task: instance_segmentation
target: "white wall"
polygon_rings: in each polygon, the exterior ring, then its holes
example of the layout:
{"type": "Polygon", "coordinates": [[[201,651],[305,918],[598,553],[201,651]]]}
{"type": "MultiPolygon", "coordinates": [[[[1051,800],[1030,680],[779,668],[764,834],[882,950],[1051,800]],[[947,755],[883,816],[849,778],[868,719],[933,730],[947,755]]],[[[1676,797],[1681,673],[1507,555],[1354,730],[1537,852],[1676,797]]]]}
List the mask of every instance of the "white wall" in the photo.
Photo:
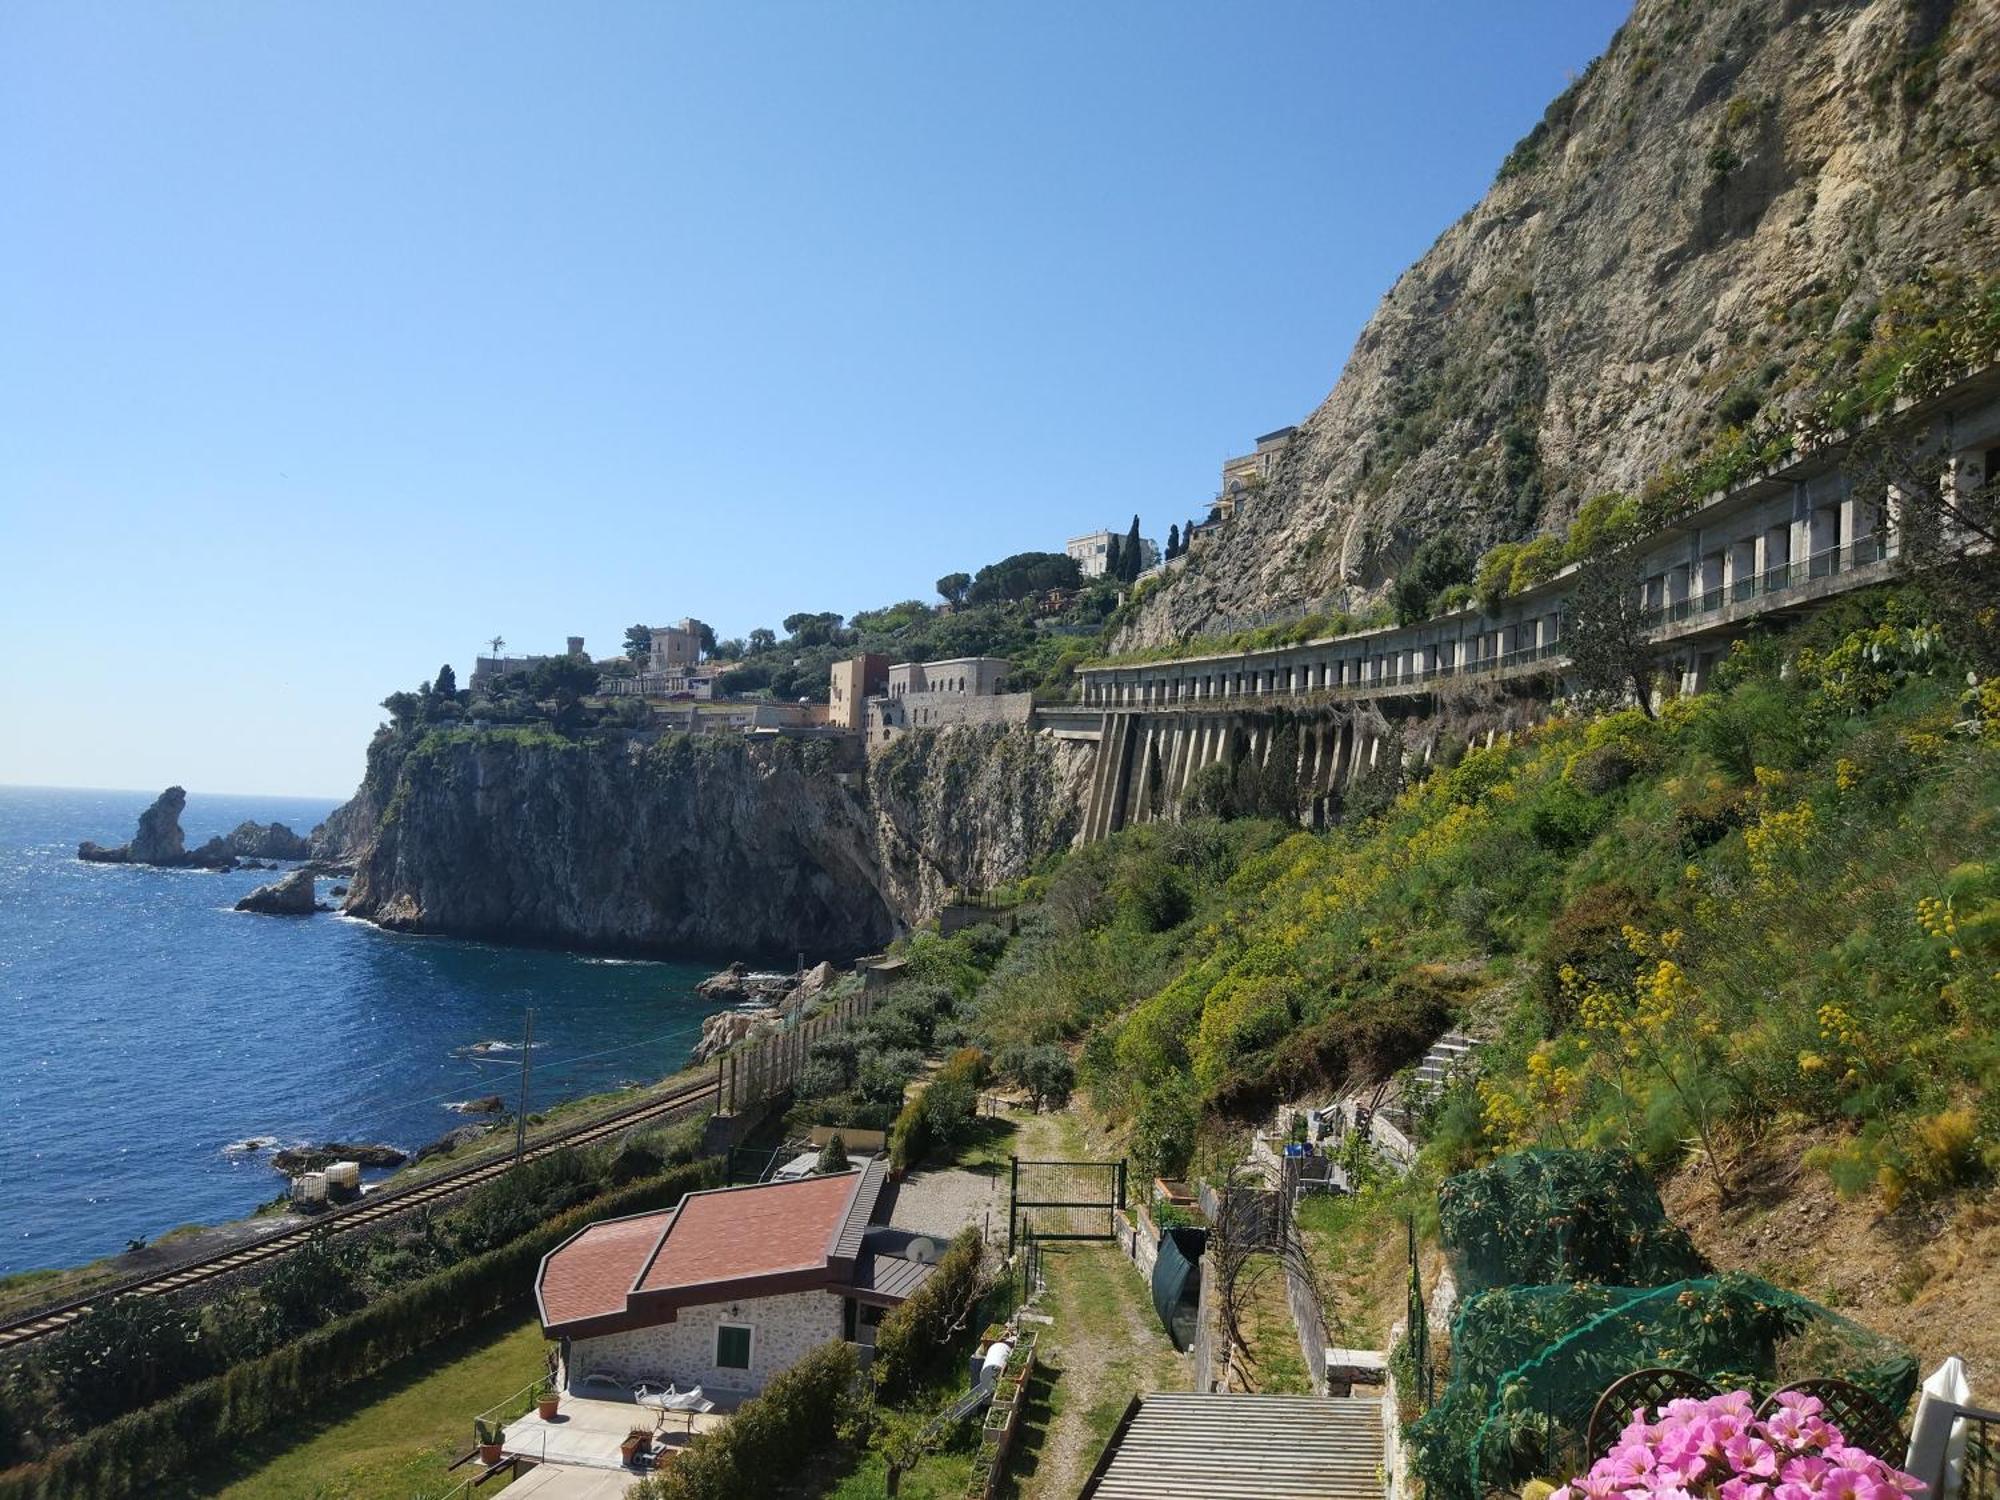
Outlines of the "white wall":
{"type": "Polygon", "coordinates": [[[843,1338],[843,1299],[823,1290],[681,1308],[675,1322],[644,1329],[572,1341],[568,1373],[575,1380],[601,1368],[615,1369],[631,1378],[662,1377],[683,1390],[697,1383],[707,1389],[752,1393],[818,1345],[843,1338]],[[717,1323],[740,1323],[754,1328],[750,1370],[719,1369],[713,1364],[717,1323]]]}

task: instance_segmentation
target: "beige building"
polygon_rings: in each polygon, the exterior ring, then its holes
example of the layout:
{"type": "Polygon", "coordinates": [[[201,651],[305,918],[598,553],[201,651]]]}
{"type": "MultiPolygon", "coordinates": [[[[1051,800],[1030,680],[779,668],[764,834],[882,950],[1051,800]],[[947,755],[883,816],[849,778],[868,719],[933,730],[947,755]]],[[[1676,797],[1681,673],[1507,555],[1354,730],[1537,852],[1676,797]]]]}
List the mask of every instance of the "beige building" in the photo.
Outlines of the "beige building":
{"type": "Polygon", "coordinates": [[[1239,506],[1272,477],[1281,454],[1297,427],[1293,425],[1284,427],[1258,437],[1252,452],[1226,459],[1222,465],[1220,488],[1214,507],[1219,519],[1231,519],[1239,506]]]}
{"type": "Polygon", "coordinates": [[[885,693],[867,698],[864,728],[868,748],[877,750],[911,729],[941,728],[961,724],[1026,724],[1033,715],[1032,694],[1002,692],[1010,664],[1003,658],[976,657],[919,663],[909,662],[888,666],[885,693]]]}
{"type": "Polygon", "coordinates": [[[875,653],[863,653],[852,658],[834,663],[831,672],[827,723],[832,727],[859,732],[866,726],[867,699],[887,694],[889,665],[887,656],[875,653]]]}
{"type": "MultiPolygon", "coordinates": [[[[1077,561],[1084,578],[1102,577],[1107,571],[1110,543],[1115,536],[1122,544],[1126,532],[1104,529],[1069,539],[1065,546],[1066,555],[1077,561]]],[[[1159,548],[1154,541],[1141,537],[1141,571],[1155,566],[1160,560],[1159,548]]]]}
{"type": "Polygon", "coordinates": [[[677,625],[651,628],[649,653],[646,671],[651,674],[681,674],[698,663],[701,651],[702,622],[685,617],[677,625]]]}

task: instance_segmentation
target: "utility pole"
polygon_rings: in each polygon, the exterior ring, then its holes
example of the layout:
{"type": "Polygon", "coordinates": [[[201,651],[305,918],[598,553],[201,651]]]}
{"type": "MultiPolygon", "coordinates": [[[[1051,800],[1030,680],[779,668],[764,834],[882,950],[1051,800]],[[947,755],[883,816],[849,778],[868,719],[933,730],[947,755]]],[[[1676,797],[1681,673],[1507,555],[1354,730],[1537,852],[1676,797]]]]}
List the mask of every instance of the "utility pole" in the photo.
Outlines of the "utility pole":
{"type": "Polygon", "coordinates": [[[531,1007],[526,1010],[522,1056],[519,1105],[518,1104],[515,1160],[517,1166],[524,1156],[533,1042],[533,1012],[531,1007]]]}

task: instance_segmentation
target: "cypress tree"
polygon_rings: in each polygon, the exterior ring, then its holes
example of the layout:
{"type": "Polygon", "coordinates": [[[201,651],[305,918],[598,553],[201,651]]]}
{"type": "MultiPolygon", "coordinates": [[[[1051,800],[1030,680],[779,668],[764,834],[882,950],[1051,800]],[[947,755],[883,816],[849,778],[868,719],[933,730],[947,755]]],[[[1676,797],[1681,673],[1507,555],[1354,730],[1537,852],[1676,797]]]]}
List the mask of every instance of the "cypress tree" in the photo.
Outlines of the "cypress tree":
{"type": "Polygon", "coordinates": [[[1123,552],[1124,580],[1129,583],[1136,579],[1143,567],[1143,551],[1141,545],[1139,516],[1135,514],[1130,525],[1123,552]]]}
{"type": "Polygon", "coordinates": [[[1109,539],[1103,576],[1114,581],[1124,581],[1124,571],[1120,538],[1114,534],[1109,539]]]}
{"type": "Polygon", "coordinates": [[[1179,526],[1170,524],[1165,556],[1167,561],[1172,561],[1180,555],[1181,549],[1179,526]]]}

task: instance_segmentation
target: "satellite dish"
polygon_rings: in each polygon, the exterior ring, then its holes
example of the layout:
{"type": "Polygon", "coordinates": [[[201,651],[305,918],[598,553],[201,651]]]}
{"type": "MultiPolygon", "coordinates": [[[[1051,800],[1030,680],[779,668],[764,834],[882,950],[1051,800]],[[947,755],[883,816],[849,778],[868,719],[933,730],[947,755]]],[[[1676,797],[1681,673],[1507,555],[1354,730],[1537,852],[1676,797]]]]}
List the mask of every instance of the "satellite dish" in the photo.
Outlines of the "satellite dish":
{"type": "Polygon", "coordinates": [[[915,1263],[928,1265],[936,1262],[941,1252],[936,1241],[926,1236],[919,1235],[911,1239],[906,1247],[905,1258],[915,1263]]]}

